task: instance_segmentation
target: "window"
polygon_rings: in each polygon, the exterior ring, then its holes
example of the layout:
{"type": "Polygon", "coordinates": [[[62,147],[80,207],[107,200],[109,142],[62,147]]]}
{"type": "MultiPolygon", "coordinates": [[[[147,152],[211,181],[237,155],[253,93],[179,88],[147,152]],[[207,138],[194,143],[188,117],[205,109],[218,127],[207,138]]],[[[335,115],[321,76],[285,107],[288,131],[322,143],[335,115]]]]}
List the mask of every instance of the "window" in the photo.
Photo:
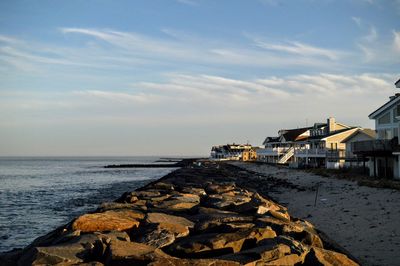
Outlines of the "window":
{"type": "Polygon", "coordinates": [[[390,122],[390,113],[388,112],[378,119],[378,124],[389,124],[390,122]]]}
{"type": "Polygon", "coordinates": [[[393,121],[399,121],[400,119],[396,119],[396,117],[400,116],[400,104],[396,106],[393,110],[393,121]]]}
{"type": "Polygon", "coordinates": [[[394,128],[393,131],[393,137],[398,137],[398,128],[394,128]]]}
{"type": "Polygon", "coordinates": [[[385,139],[389,140],[393,138],[393,133],[395,132],[391,129],[380,129],[382,130],[378,130],[378,139],[385,139]]]}

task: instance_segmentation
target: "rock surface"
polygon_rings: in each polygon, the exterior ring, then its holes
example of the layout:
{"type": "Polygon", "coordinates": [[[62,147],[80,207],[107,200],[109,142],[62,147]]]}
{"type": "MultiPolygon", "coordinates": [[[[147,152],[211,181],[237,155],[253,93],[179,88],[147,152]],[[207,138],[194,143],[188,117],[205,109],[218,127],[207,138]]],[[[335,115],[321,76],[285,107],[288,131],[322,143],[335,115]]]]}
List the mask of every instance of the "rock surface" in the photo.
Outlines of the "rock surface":
{"type": "Polygon", "coordinates": [[[116,202],[102,204],[96,212],[82,215],[70,223],[36,240],[24,250],[11,252],[0,256],[0,265],[208,265],[359,265],[345,254],[324,248],[332,245],[323,241],[318,232],[309,222],[291,217],[286,208],[253,190],[246,178],[249,174],[227,165],[203,161],[201,168],[195,165],[180,169],[136,191],[124,193],[116,202]]]}

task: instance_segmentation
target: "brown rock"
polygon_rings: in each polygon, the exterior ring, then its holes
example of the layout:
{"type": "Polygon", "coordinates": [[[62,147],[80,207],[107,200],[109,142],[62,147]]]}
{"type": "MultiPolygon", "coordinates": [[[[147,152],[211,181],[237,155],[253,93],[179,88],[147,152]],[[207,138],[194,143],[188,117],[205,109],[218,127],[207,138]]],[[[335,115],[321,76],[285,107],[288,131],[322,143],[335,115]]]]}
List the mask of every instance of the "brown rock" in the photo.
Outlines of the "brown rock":
{"type": "Polygon", "coordinates": [[[174,191],[172,190],[174,190],[174,186],[170,183],[160,182],[158,182],[154,184],[153,183],[152,187],[158,190],[174,191]]]}
{"type": "Polygon", "coordinates": [[[161,202],[170,198],[172,196],[168,194],[160,196],[156,197],[153,197],[148,200],[152,202],[152,203],[157,202],[161,202]]]}
{"type": "Polygon", "coordinates": [[[298,255],[296,254],[291,254],[282,257],[275,260],[267,261],[268,262],[262,261],[261,263],[257,263],[257,265],[274,265],[278,266],[287,265],[294,265],[298,263],[302,263],[303,259],[298,255]]]}
{"type": "Polygon", "coordinates": [[[348,266],[355,266],[359,264],[355,262],[347,257],[346,255],[336,252],[315,247],[313,247],[307,255],[305,259],[305,264],[310,265],[316,265],[337,266],[345,265],[348,266]]]}
{"type": "Polygon", "coordinates": [[[163,213],[148,213],[146,217],[146,222],[149,223],[153,223],[158,224],[158,228],[162,230],[165,230],[171,232],[176,236],[174,237],[181,237],[185,236],[189,234],[189,228],[193,228],[194,224],[194,223],[182,217],[171,215],[163,213]]]}
{"type": "Polygon", "coordinates": [[[108,231],[122,231],[131,229],[140,225],[138,219],[144,219],[144,214],[140,212],[131,210],[124,210],[122,211],[108,211],[101,213],[86,214],[79,217],[73,222],[72,227],[73,230],[79,230],[83,232],[108,231]]]}
{"type": "Polygon", "coordinates": [[[171,196],[171,199],[174,199],[179,200],[183,202],[195,203],[199,203],[200,201],[200,196],[195,194],[187,193],[176,193],[171,196]]]}
{"type": "Polygon", "coordinates": [[[215,183],[211,183],[210,185],[209,183],[205,189],[205,191],[209,194],[219,194],[233,190],[237,187],[236,186],[234,183],[223,184],[219,183],[220,184],[215,183]]]}
{"type": "Polygon", "coordinates": [[[59,245],[55,245],[47,247],[33,247],[23,254],[19,260],[17,265],[69,265],[81,263],[92,259],[96,257],[100,257],[104,254],[105,246],[104,244],[98,236],[94,234],[87,234],[75,238],[68,242],[59,245]]]}
{"type": "Polygon", "coordinates": [[[254,229],[240,230],[234,233],[214,234],[205,234],[188,237],[178,240],[172,245],[170,250],[174,253],[187,255],[188,257],[195,256],[201,256],[220,255],[234,252],[239,252],[242,248],[243,244],[247,241],[254,244],[259,241],[266,238],[273,238],[277,236],[271,228],[258,228],[254,229]]]}
{"type": "Polygon", "coordinates": [[[200,203],[196,202],[187,202],[183,201],[180,199],[177,199],[173,200],[166,200],[159,203],[154,204],[153,207],[159,209],[163,209],[173,211],[181,211],[188,210],[194,207],[200,203]]]}
{"type": "Polygon", "coordinates": [[[148,245],[158,248],[161,248],[169,245],[173,243],[176,239],[175,234],[167,230],[157,227],[155,228],[147,228],[147,229],[141,236],[137,237],[136,236],[136,241],[148,245]]]}
{"type": "Polygon", "coordinates": [[[158,190],[151,189],[147,189],[142,191],[137,191],[131,192],[131,195],[135,196],[141,199],[150,199],[154,197],[157,197],[161,195],[161,192],[158,190]]]}
{"type": "Polygon", "coordinates": [[[290,216],[287,211],[281,210],[273,211],[275,210],[270,210],[269,213],[274,217],[283,221],[288,221],[289,223],[290,219],[290,216]]]}
{"type": "Polygon", "coordinates": [[[184,193],[188,193],[197,195],[201,197],[201,196],[205,196],[206,194],[205,190],[202,188],[188,187],[184,187],[181,191],[184,193]]]}
{"type": "Polygon", "coordinates": [[[236,207],[251,201],[252,200],[250,197],[239,195],[231,196],[224,194],[212,194],[214,195],[209,195],[206,197],[204,202],[205,206],[213,208],[223,209],[230,210],[236,210],[236,207]]]}
{"type": "Polygon", "coordinates": [[[221,259],[239,262],[242,265],[254,265],[258,263],[262,264],[264,262],[276,260],[290,254],[292,250],[287,245],[271,243],[270,245],[266,245],[258,246],[254,248],[244,250],[238,253],[232,254],[227,255],[219,257],[221,259]]]}
{"type": "Polygon", "coordinates": [[[159,258],[147,265],[152,266],[239,266],[240,264],[236,262],[232,261],[223,260],[217,259],[188,259],[168,258],[159,258]]]}
{"type": "Polygon", "coordinates": [[[109,252],[108,256],[106,260],[106,265],[119,265],[124,264],[128,265],[129,263],[133,264],[137,263],[141,263],[143,264],[148,263],[158,257],[170,257],[160,250],[148,245],[133,242],[115,241],[111,241],[109,248],[109,252]]]}

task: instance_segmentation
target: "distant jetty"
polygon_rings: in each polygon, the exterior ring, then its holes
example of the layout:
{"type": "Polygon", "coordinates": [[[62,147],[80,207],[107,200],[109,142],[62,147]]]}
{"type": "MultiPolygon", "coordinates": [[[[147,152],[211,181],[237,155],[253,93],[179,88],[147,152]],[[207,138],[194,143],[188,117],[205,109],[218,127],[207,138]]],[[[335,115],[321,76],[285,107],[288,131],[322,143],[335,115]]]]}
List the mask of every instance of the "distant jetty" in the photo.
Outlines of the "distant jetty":
{"type": "Polygon", "coordinates": [[[201,160],[200,158],[187,158],[183,159],[175,158],[160,158],[162,159],[156,161],[155,163],[141,164],[119,164],[107,165],[103,167],[106,168],[175,168],[184,167],[191,164],[196,161],[201,160]]]}
{"type": "MultiPolygon", "coordinates": [[[[273,188],[280,181],[273,178],[261,179],[246,171],[227,164],[203,161],[193,162],[135,191],[126,192],[114,202],[103,203],[95,212],[84,214],[50,233],[37,239],[23,250],[16,250],[0,255],[0,265],[183,265],[333,265],[358,265],[352,256],[328,238],[310,223],[290,216],[287,208],[271,200],[265,192],[273,188]]],[[[283,185],[292,186],[291,182],[283,185]]]]}

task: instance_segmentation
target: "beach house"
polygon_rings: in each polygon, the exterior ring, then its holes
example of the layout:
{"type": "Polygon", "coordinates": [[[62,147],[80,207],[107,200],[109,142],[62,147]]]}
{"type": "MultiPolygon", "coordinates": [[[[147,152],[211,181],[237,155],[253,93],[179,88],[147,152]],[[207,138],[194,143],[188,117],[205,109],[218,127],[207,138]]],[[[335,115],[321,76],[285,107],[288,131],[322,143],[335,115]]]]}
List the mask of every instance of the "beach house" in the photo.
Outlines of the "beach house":
{"type": "Polygon", "coordinates": [[[283,129],[278,132],[279,137],[267,137],[263,143],[264,148],[257,151],[257,160],[261,162],[284,164],[288,164],[294,167],[317,167],[338,168],[344,166],[346,158],[346,143],[343,141],[362,128],[349,126],[338,122],[333,117],[329,117],[326,123],[315,123],[312,127],[308,127],[292,129],[283,129]]]}
{"type": "Polygon", "coordinates": [[[243,156],[243,152],[248,151],[252,149],[252,145],[248,144],[238,144],[232,143],[234,144],[230,144],[213,146],[211,150],[211,154],[210,158],[216,160],[242,160],[243,156]]]}
{"type": "MultiPolygon", "coordinates": [[[[376,177],[395,178],[400,178],[400,172],[399,161],[400,157],[399,140],[400,105],[400,93],[396,93],[395,95],[389,97],[389,101],[384,104],[371,113],[368,117],[371,119],[375,120],[376,138],[375,140],[367,140],[355,142],[352,145],[353,153],[367,161],[370,176],[376,177]]],[[[396,88],[400,88],[400,78],[395,84],[396,88]]]]}
{"type": "Polygon", "coordinates": [[[359,128],[359,129],[349,136],[343,140],[342,139],[342,143],[346,143],[346,147],[344,157],[345,161],[344,166],[349,168],[360,167],[365,167],[365,159],[364,161],[362,157],[356,156],[358,155],[353,152],[353,143],[361,141],[370,141],[376,139],[376,131],[368,128],[359,128]]]}
{"type": "Polygon", "coordinates": [[[306,139],[310,136],[310,131],[311,127],[304,127],[306,128],[287,129],[283,129],[278,131],[278,137],[267,137],[263,143],[264,147],[257,150],[257,160],[262,162],[283,164],[290,163],[294,161],[294,150],[297,145],[299,141],[306,139]]]}
{"type": "Polygon", "coordinates": [[[316,123],[310,131],[310,136],[306,139],[300,142],[299,148],[295,148],[295,161],[298,166],[304,166],[334,168],[338,168],[343,167],[345,162],[346,144],[343,140],[344,140],[361,128],[346,125],[338,122],[333,117],[329,117],[326,124],[316,123]]]}

